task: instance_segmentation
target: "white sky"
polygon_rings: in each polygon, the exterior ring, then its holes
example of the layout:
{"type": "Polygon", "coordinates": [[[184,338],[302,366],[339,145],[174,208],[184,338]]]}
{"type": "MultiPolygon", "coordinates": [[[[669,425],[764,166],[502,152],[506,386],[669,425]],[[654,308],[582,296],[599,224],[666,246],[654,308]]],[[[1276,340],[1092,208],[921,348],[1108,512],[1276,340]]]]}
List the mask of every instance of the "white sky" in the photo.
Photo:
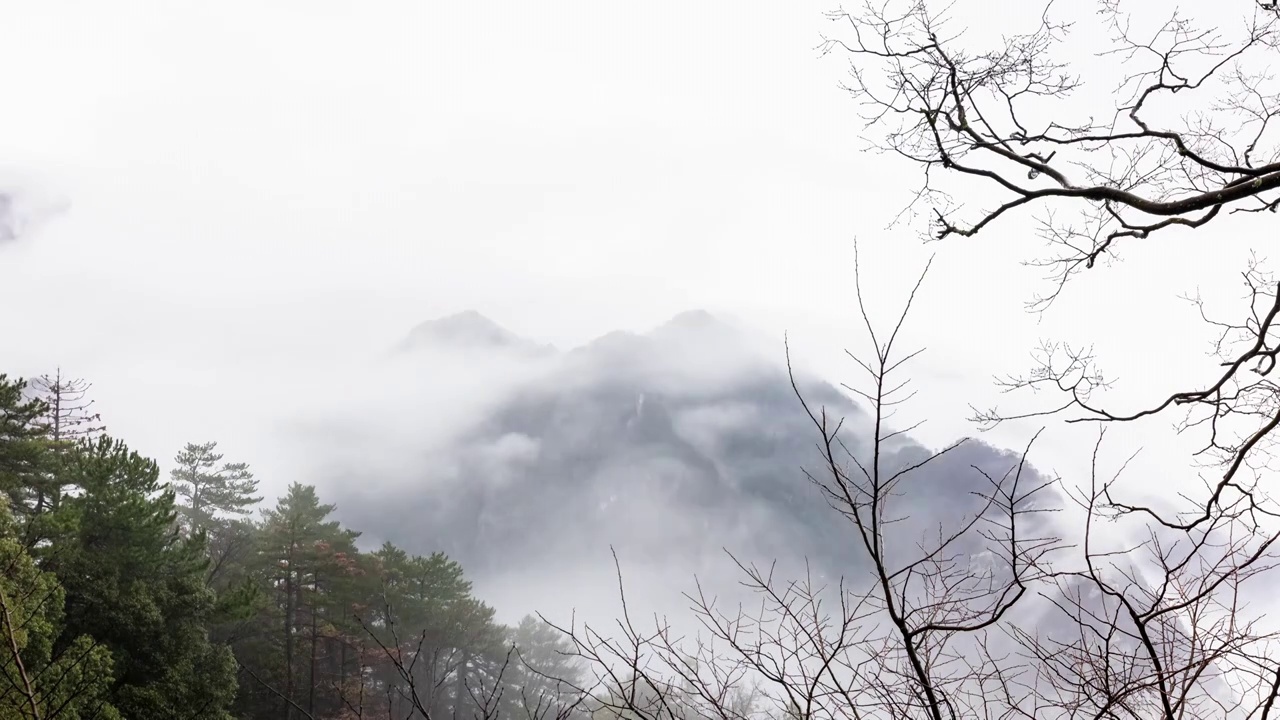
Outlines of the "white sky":
{"type": "MultiPolygon", "coordinates": [[[[0,248],[0,370],[24,376],[61,367],[91,380],[109,427],[143,451],[166,460],[187,440],[219,439],[228,457],[252,463],[272,493],[299,476],[273,457],[253,418],[288,416],[292,393],[327,393],[319,382],[350,383],[341,363],[378,355],[421,320],[473,307],[524,336],[568,347],[613,329],[643,330],[694,306],[734,314],[778,338],[789,329],[798,355],[836,381],[851,379],[855,368],[840,353],[859,339],[851,282],[853,240],[861,243],[873,307],[888,320],[928,252],[940,253],[916,314],[912,339],[928,344],[914,416],[931,419],[920,437],[935,445],[967,432],[967,403],[989,404],[991,374],[1023,371],[1037,337],[1093,342],[1127,398],[1161,393],[1199,361],[1203,330],[1175,294],[1200,287],[1227,301],[1249,238],[1224,229],[1128,246],[1124,263],[1083,276],[1041,323],[1021,309],[1041,277],[1017,264],[1038,250],[1025,214],[978,237],[922,247],[911,230],[884,230],[916,185],[915,168],[863,151],[856,105],[836,87],[846,64],[815,52],[830,0],[609,3],[563,0],[552,2],[0,2],[0,67],[6,68],[0,126],[0,168],[18,189],[69,201],[70,210],[20,243],[0,248]],[[274,384],[292,388],[265,397],[254,391],[274,384]]],[[[1078,436],[1055,429],[1037,463],[1076,475],[1085,467],[1078,436]]],[[[1026,19],[1026,2],[960,0],[961,17],[1026,19]]],[[[1179,467],[1159,425],[1128,433],[1179,467]]],[[[1028,428],[1015,428],[996,439],[1020,446],[1028,428]]],[[[1097,48],[1087,34],[1077,40],[1081,59],[1097,48]]],[[[1213,3],[1184,3],[1193,14],[1213,3]]]]}

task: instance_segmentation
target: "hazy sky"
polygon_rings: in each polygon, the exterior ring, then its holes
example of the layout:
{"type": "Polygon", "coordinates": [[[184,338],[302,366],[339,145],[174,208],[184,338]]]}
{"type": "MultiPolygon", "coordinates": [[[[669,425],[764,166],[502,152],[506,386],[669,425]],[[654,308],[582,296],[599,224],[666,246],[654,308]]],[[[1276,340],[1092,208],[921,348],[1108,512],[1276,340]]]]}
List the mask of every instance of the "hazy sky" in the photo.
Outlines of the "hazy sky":
{"type": "MultiPolygon", "coordinates": [[[[382,353],[422,320],[472,307],[533,340],[571,346],[613,329],[643,330],[693,306],[735,315],[780,340],[790,330],[796,354],[837,382],[855,374],[840,352],[860,341],[851,283],[853,240],[861,243],[873,309],[888,320],[929,252],[940,253],[908,339],[931,349],[920,362],[921,398],[908,414],[929,418],[921,439],[936,445],[966,431],[967,402],[991,402],[990,375],[1022,371],[1038,337],[1095,343],[1125,397],[1152,397],[1199,359],[1205,333],[1175,294],[1196,289],[1229,302],[1248,238],[1224,229],[1128,245],[1124,263],[1083,276],[1044,319],[1023,312],[1041,277],[1018,264],[1038,250],[1027,214],[999,224],[978,238],[922,246],[911,229],[884,229],[916,187],[915,167],[863,151],[857,107],[837,86],[846,61],[816,52],[830,0],[655,2],[627,5],[592,2],[163,2],[27,3],[1,1],[0,66],[6,68],[0,124],[0,179],[16,191],[24,213],[67,204],[67,210],[0,251],[0,369],[23,376],[62,367],[91,380],[110,428],[145,452],[167,460],[187,440],[220,439],[227,454],[254,464],[273,493],[293,479],[261,430],[306,408],[305,396],[380,379],[350,375],[362,360],[382,353]]],[[[1077,435],[1055,430],[1038,461],[1047,468],[1077,474],[1084,466],[1077,435]]],[[[960,17],[1028,19],[1025,2],[960,0],[960,17]]],[[[1161,422],[1138,435],[1159,457],[1172,455],[1161,422]]],[[[1087,31],[1074,41],[1082,60],[1097,48],[1087,31]]],[[[1021,446],[1029,429],[1023,426],[995,437],[1021,446]]],[[[1111,78],[1101,73],[1091,87],[1105,99],[1111,78]]],[[[1193,15],[1214,5],[1198,0],[1183,5],[1193,15]]]]}

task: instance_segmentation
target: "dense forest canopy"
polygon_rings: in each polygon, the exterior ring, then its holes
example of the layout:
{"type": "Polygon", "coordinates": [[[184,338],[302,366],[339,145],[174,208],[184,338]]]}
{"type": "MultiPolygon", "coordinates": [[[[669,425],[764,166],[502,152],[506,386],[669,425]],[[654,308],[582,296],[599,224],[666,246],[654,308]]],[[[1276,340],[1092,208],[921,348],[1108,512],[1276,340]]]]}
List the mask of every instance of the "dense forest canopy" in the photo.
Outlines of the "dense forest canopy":
{"type": "Polygon", "coordinates": [[[442,554],[414,557],[388,543],[370,553],[356,549],[357,533],[331,518],[334,507],[321,501],[314,487],[295,484],[271,505],[264,505],[249,465],[225,460],[214,442],[192,443],[178,451],[167,483],[158,465],[109,435],[85,401],[86,383],[45,378],[29,384],[0,374],[0,482],[6,502],[0,517],[0,551],[7,569],[0,583],[6,651],[0,702],[3,717],[149,719],[407,717],[417,701],[437,716],[468,716],[486,702],[508,710],[556,696],[556,683],[530,676],[537,667],[570,680],[575,669],[560,656],[565,640],[530,616],[513,628],[494,622],[493,609],[473,597],[462,567],[442,554]],[[511,662],[515,642],[526,661],[511,662]]]}

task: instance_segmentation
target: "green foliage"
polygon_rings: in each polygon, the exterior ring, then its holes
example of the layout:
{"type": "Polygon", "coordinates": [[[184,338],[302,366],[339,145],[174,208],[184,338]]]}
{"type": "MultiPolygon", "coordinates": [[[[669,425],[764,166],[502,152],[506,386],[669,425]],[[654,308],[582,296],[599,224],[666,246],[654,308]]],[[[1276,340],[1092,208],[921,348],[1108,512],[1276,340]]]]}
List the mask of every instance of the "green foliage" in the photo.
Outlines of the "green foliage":
{"type": "Polygon", "coordinates": [[[517,649],[520,659],[513,682],[526,689],[532,694],[564,694],[566,687],[552,679],[572,681],[580,675],[581,669],[573,652],[574,647],[569,639],[561,632],[535,616],[526,615],[512,631],[510,641],[517,649]]]}
{"type": "Polygon", "coordinates": [[[522,697],[537,701],[564,691],[541,675],[567,676],[577,671],[559,655],[563,639],[529,617],[514,630],[496,623],[494,609],[476,599],[461,566],[441,553],[415,557],[388,543],[370,554],[356,548],[359,533],[343,527],[312,486],[295,483],[258,521],[248,518],[261,499],[248,464],[224,462],[214,443],[188,444],[176,455],[171,487],[161,482],[158,465],[102,431],[81,398],[86,385],[45,379],[57,407],[33,396],[22,381],[0,376],[0,593],[0,683],[0,719],[196,720],[271,719],[329,718],[416,716],[407,685],[420,689],[419,700],[434,718],[472,717],[481,711],[472,696],[501,686],[499,713],[523,715],[522,697]],[[509,651],[519,644],[525,662],[509,651]]]}
{"type": "Polygon", "coordinates": [[[176,466],[170,473],[171,482],[177,497],[179,510],[189,527],[209,529],[218,524],[218,514],[247,515],[262,498],[256,495],[258,483],[246,463],[222,462],[224,456],[216,451],[217,442],[208,442],[203,444],[189,443],[173,459],[176,466]]]}
{"type": "MultiPolygon", "coordinates": [[[[347,574],[341,558],[355,554],[354,543],[359,534],[342,529],[338,521],[328,519],[335,506],[321,503],[314,487],[294,483],[273,509],[265,511],[259,538],[259,561],[263,579],[275,599],[272,615],[277,623],[283,660],[283,695],[304,701],[309,710],[314,710],[318,694],[323,704],[327,689],[319,687],[339,681],[345,668],[333,668],[333,643],[329,641],[338,615],[333,601],[335,593],[347,574]],[[296,691],[306,687],[305,695],[296,691]]],[[[282,701],[281,712],[287,716],[293,713],[292,707],[282,701]]],[[[331,703],[342,698],[328,698],[331,703]]]]}
{"type": "Polygon", "coordinates": [[[582,682],[582,669],[575,655],[573,643],[561,632],[535,616],[528,615],[509,632],[509,642],[514,649],[503,679],[508,689],[503,697],[508,700],[503,715],[509,717],[531,717],[548,707],[573,705],[577,686],[582,682]]]}
{"type": "Polygon", "coordinates": [[[108,702],[112,680],[112,660],[110,651],[88,636],[77,636],[55,654],[55,643],[62,630],[64,591],[53,574],[40,570],[20,540],[8,508],[0,505],[0,605],[0,673],[4,686],[0,693],[0,718],[62,718],[66,720],[85,718],[113,719],[121,717],[108,702]]]}
{"type": "Polygon", "coordinates": [[[113,702],[127,718],[142,720],[188,717],[198,720],[230,718],[226,711],[235,693],[235,665],[230,652],[209,642],[207,624],[214,612],[216,597],[203,580],[207,564],[201,539],[185,540],[175,531],[173,493],[159,483],[157,465],[108,436],[83,444],[67,466],[67,479],[81,489],[79,496],[67,499],[59,512],[67,515],[69,531],[54,541],[58,549],[51,557],[67,591],[67,630],[73,635],[88,634],[111,649],[117,663],[113,702]]]}
{"type": "Polygon", "coordinates": [[[46,411],[46,405],[37,399],[27,397],[25,382],[21,379],[10,380],[7,375],[0,374],[0,493],[6,495],[19,523],[26,523],[35,513],[35,499],[48,459],[48,443],[47,434],[37,421],[46,411]]]}

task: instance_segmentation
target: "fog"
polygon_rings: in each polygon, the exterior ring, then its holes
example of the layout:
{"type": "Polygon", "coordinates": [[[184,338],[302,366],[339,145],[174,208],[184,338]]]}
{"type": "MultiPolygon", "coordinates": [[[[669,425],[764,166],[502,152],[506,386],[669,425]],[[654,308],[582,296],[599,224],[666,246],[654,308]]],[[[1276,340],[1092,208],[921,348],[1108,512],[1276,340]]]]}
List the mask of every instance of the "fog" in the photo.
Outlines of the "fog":
{"type": "MultiPolygon", "coordinates": [[[[933,262],[898,345],[923,352],[906,371],[919,393],[892,418],[894,428],[912,427],[887,460],[900,465],[974,435],[946,464],[922,474],[907,536],[954,522],[983,472],[1005,473],[1039,430],[1027,473],[1075,487],[1090,483],[1097,427],[1028,419],[979,433],[972,409],[1044,400],[1003,394],[992,378],[1026,372],[1035,345],[1045,338],[1092,346],[1115,383],[1107,400],[1128,409],[1158,401],[1217,367],[1195,308],[1174,298],[1197,290],[1225,313],[1240,311],[1238,272],[1252,245],[1225,221],[1198,234],[1129,245],[1124,259],[1082,275],[1046,314],[1027,314],[1025,303],[1051,286],[1028,261],[1043,249],[1030,218],[1016,218],[974,241],[923,242],[909,206],[920,177],[891,154],[867,152],[857,106],[839,86],[850,65],[821,51],[830,2],[658,3],[620,9],[576,1],[548,5],[381,3],[92,4],[70,13],[32,2],[6,9],[0,63],[10,69],[0,121],[0,372],[28,378],[56,370],[85,379],[108,431],[170,471],[184,443],[215,441],[227,460],[250,464],[270,505],[294,483],[313,484],[368,551],[387,540],[413,553],[444,551],[461,562],[479,595],[509,624],[532,611],[604,622],[618,614],[615,550],[630,596],[641,611],[680,614],[696,578],[731,602],[743,598],[735,557],[834,579],[862,574],[856,540],[802,472],[820,465],[816,432],[787,381],[787,351],[806,398],[846,419],[845,436],[855,449],[869,442],[867,405],[840,384],[859,384],[869,344],[854,285],[855,245],[866,309],[876,327],[893,324],[925,262],[933,262]]],[[[1164,420],[1114,427],[1095,460],[1102,476],[1124,467],[1131,498],[1160,499],[1203,482],[1187,458],[1201,438],[1181,435],[1164,420]]],[[[1039,18],[1025,3],[961,0],[954,13],[983,40],[993,14],[1024,25],[1039,18]]],[[[1095,79],[1114,71],[1096,52],[1107,32],[1085,28],[1069,61],[1095,79]]],[[[1045,525],[1070,537],[1081,517],[1071,508],[1045,525]]],[[[1078,101],[1106,113],[1108,93],[1093,86],[1078,101]]],[[[1086,28],[1093,6],[1063,10],[1086,28]]],[[[956,205],[986,202],[955,187],[956,205]]],[[[1214,13],[1218,4],[1197,0],[1187,12],[1214,13]]],[[[1110,537],[1123,544],[1138,531],[1116,527],[1110,537]]]]}
{"type": "MultiPolygon", "coordinates": [[[[46,199],[48,193],[29,181],[31,191],[13,192],[12,225],[24,230],[4,247],[6,308],[24,307],[3,317],[13,334],[45,338],[46,343],[14,345],[10,373],[36,375],[58,367],[94,382],[92,394],[109,430],[163,464],[186,442],[216,440],[229,459],[251,463],[270,500],[292,482],[314,483],[370,548],[387,539],[424,553],[434,550],[414,525],[429,522],[431,506],[481,482],[491,496],[549,478],[529,470],[543,449],[541,439],[517,432],[474,435],[498,412],[533,393],[570,396],[613,382],[696,400],[672,419],[680,438],[714,458],[720,437],[747,429],[764,434],[777,419],[734,393],[739,382],[769,370],[771,386],[799,413],[782,374],[787,334],[798,371],[815,381],[852,382],[859,371],[841,352],[866,350],[855,308],[814,310],[841,321],[820,327],[788,313],[754,312],[750,304],[725,303],[705,328],[662,324],[692,307],[673,307],[669,316],[646,310],[654,322],[601,326],[588,302],[548,316],[502,338],[435,337],[421,332],[420,323],[473,309],[438,296],[420,310],[400,299],[407,289],[388,283],[385,295],[355,295],[344,282],[325,290],[288,290],[290,273],[279,274],[273,300],[248,299],[235,283],[220,284],[195,255],[188,269],[206,279],[164,301],[126,281],[86,295],[78,275],[88,270],[74,258],[61,270],[68,244],[90,233],[91,217],[46,199]],[[70,312],[71,300],[93,297],[92,310],[70,312]],[[651,333],[663,342],[659,353],[640,342],[651,333]]],[[[479,593],[509,621],[535,609],[564,617],[570,610],[602,622],[618,610],[611,545],[617,549],[637,606],[678,613],[696,576],[728,592],[740,573],[723,550],[742,551],[749,536],[753,561],[785,560],[796,571],[802,562],[785,536],[771,537],[776,509],[759,500],[744,503],[737,524],[710,535],[698,522],[700,509],[660,495],[626,504],[625,519],[608,538],[563,532],[556,549],[582,551],[558,562],[552,547],[535,563],[494,572],[472,571],[479,593]],[[642,540],[657,533],[676,539],[666,546],[642,540]],[[701,546],[696,553],[679,552],[695,536],[701,546]]],[[[975,430],[964,418],[994,393],[966,369],[980,362],[948,349],[954,333],[974,332],[995,347],[1012,340],[980,331],[991,318],[954,314],[947,287],[966,287],[963,269],[939,263],[906,330],[905,341],[930,348],[916,363],[920,399],[903,409],[902,426],[928,420],[912,437],[935,450],[975,430]]],[[[894,288],[919,270],[927,256],[862,240],[872,314],[889,321],[905,294],[894,288]]],[[[1080,449],[1090,433],[1060,428],[1037,446],[1031,461],[1046,470],[1088,479],[1080,449]]],[[[679,461],[623,455],[591,481],[597,485],[638,484],[685,471],[679,461]]],[[[559,442],[591,446],[594,417],[570,413],[559,442]]],[[[985,441],[1020,448],[1036,427],[1026,424],[982,436],[985,441]]],[[[778,473],[777,481],[812,495],[797,458],[778,473]]],[[[1131,453],[1122,428],[1109,460],[1115,464],[1131,453]]],[[[1183,474],[1186,468],[1158,454],[1139,458],[1183,474]]],[[[849,417],[851,433],[865,432],[864,418],[849,417]]],[[[810,445],[806,462],[820,460],[810,445]]],[[[187,271],[173,264],[165,276],[187,271]]],[[[633,394],[621,406],[644,401],[633,394]]]]}

